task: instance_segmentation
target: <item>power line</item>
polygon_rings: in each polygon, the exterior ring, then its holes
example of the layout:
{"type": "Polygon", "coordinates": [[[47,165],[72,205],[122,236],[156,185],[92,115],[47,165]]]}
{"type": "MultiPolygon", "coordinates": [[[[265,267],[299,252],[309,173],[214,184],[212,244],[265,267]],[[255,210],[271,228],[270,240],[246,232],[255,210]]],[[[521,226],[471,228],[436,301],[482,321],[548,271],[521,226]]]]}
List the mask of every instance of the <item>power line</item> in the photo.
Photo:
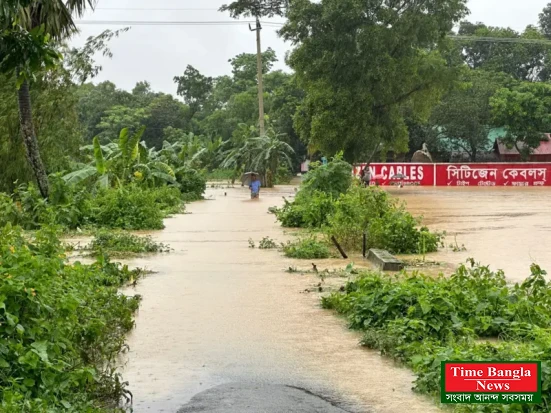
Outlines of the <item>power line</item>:
{"type": "Polygon", "coordinates": [[[212,8],[119,8],[101,7],[97,7],[93,10],[107,10],[130,11],[217,11],[220,9],[212,8]]]}
{"type": "MultiPolygon", "coordinates": [[[[79,20],[75,22],[78,25],[123,25],[127,26],[132,25],[159,26],[207,26],[226,25],[231,26],[247,24],[256,24],[256,21],[122,21],[100,20],[79,20]]],[[[282,27],[285,23],[267,22],[262,22],[263,25],[271,27],[282,27]]]]}
{"type": "Polygon", "coordinates": [[[551,46],[551,41],[543,39],[536,39],[514,38],[485,37],[468,36],[454,35],[450,35],[449,38],[453,40],[464,41],[481,42],[504,43],[511,43],[534,44],[540,44],[547,45],[551,46]]]}

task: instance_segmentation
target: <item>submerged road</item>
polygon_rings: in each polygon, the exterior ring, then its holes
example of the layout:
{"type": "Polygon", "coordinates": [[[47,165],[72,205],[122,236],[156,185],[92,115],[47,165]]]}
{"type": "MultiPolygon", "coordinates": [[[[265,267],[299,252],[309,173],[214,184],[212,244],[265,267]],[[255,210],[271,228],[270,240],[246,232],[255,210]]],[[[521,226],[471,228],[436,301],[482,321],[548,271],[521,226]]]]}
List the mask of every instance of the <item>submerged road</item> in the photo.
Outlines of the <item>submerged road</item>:
{"type": "MultiPolygon", "coordinates": [[[[411,392],[413,374],[357,344],[362,336],[347,329],[345,321],[319,306],[319,294],[303,292],[320,281],[313,276],[285,273],[288,267],[308,268],[310,264],[285,259],[277,252],[249,248],[249,237],[257,242],[267,235],[280,242],[288,238],[267,210],[270,206],[283,204],[282,196],[292,196],[293,186],[262,192],[260,201],[250,201],[248,191],[242,188],[208,190],[207,200],[189,205],[189,213],[166,220],[166,230],[153,234],[159,241],[170,244],[175,252],[134,260],[130,263],[157,271],[141,281],[130,293],[143,295],[143,302],[136,320],[136,327],[129,337],[130,350],[126,357],[123,375],[134,394],[134,412],[207,413],[229,412],[242,413],[311,412],[428,413],[440,411],[434,402],[411,392]]],[[[343,267],[349,262],[340,260],[331,264],[343,267]]],[[[318,267],[323,268],[332,262],[320,262],[318,267]]]]}

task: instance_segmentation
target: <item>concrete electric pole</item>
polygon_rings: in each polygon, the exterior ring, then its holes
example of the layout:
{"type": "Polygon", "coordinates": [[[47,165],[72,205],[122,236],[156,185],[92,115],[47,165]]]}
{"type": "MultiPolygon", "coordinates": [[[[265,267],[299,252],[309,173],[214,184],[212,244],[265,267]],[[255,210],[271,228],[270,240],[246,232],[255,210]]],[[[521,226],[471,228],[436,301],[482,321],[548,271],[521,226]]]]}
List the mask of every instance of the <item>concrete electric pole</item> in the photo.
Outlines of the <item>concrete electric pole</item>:
{"type": "Polygon", "coordinates": [[[249,25],[250,31],[256,31],[257,55],[258,96],[259,100],[259,123],[260,135],[265,136],[264,110],[263,89],[263,65],[262,61],[261,40],[261,33],[262,27],[260,21],[258,17],[256,17],[256,28],[252,29],[249,25]]]}

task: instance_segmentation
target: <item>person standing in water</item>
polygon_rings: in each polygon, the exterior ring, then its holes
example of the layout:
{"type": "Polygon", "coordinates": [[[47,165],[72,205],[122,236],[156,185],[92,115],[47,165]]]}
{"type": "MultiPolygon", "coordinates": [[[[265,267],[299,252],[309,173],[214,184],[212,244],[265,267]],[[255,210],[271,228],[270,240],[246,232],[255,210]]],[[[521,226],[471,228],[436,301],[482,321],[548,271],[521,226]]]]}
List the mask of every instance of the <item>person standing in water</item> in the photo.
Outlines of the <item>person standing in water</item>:
{"type": "Polygon", "coordinates": [[[251,183],[249,187],[251,191],[251,199],[258,199],[261,185],[261,183],[258,179],[256,175],[252,175],[251,178],[251,183]]]}

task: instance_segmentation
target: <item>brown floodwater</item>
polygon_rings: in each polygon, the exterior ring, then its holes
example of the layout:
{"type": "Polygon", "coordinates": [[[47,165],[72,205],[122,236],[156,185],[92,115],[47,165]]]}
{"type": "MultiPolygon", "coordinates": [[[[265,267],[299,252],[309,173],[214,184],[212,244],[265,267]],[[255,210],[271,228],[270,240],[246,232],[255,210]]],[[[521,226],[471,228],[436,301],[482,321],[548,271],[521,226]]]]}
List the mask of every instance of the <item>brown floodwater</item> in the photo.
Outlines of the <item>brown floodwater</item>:
{"type": "MultiPolygon", "coordinates": [[[[246,188],[209,189],[206,200],[189,205],[189,213],[166,220],[166,229],[153,234],[156,239],[172,246],[173,253],[132,260],[131,264],[156,271],[127,292],[143,295],[143,302],[136,320],[136,327],[129,337],[130,352],[125,357],[124,377],[134,395],[134,412],[175,412],[196,394],[222,384],[239,382],[289,385],[304,388],[337,402],[351,411],[388,413],[440,411],[434,401],[411,392],[413,374],[377,354],[359,346],[360,334],[347,330],[345,321],[320,307],[316,285],[321,281],[312,274],[286,273],[289,266],[308,271],[312,263],[286,259],[277,252],[249,248],[248,239],[258,241],[266,236],[282,242],[293,237],[282,230],[267,211],[268,207],[283,203],[282,196],[292,197],[295,188],[288,186],[263,192],[260,201],[249,201],[246,188]]],[[[529,272],[529,266],[533,261],[551,270],[551,226],[548,222],[551,193],[543,189],[506,188],[502,189],[392,188],[390,192],[407,202],[409,211],[425,217],[424,222],[432,229],[448,232],[446,244],[465,245],[467,251],[453,252],[449,246],[427,259],[441,262],[443,271],[448,272],[470,257],[495,269],[504,269],[509,280],[522,280],[529,272]]],[[[353,260],[358,267],[366,265],[357,255],[348,260],[315,261],[319,269],[343,267],[353,260]]],[[[327,280],[323,287],[337,285],[346,279],[327,280]]]]}
{"type": "Polygon", "coordinates": [[[414,214],[424,216],[424,222],[430,229],[447,232],[446,247],[437,253],[429,255],[429,259],[446,263],[448,270],[470,258],[495,270],[500,269],[504,270],[506,277],[513,282],[522,281],[530,274],[529,266],[533,263],[539,264],[543,269],[551,270],[551,191],[546,188],[447,188],[439,188],[406,187],[388,189],[391,193],[406,202],[408,210],[414,214]],[[465,246],[466,251],[454,252],[450,245],[465,246]]]}
{"type": "MultiPolygon", "coordinates": [[[[311,268],[311,261],[303,262],[285,259],[276,251],[249,249],[249,237],[257,242],[267,235],[280,242],[290,238],[275,222],[274,216],[266,212],[268,207],[282,203],[282,196],[293,196],[293,187],[288,186],[271,191],[263,191],[260,201],[250,201],[248,191],[242,188],[208,190],[207,200],[189,205],[189,213],[166,220],[166,230],[154,234],[155,238],[172,246],[173,253],[132,260],[131,265],[144,266],[158,272],[140,281],[137,287],[127,292],[143,295],[143,301],[136,319],[136,327],[129,337],[128,343],[130,347],[123,374],[133,392],[135,412],[175,412],[196,394],[224,383],[282,384],[300,387],[334,401],[350,411],[387,413],[414,412],[423,413],[439,411],[434,401],[411,392],[413,374],[376,353],[359,346],[360,334],[347,330],[345,321],[320,307],[316,285],[321,281],[312,274],[286,273],[286,269],[292,266],[305,270],[311,268]]],[[[343,267],[350,261],[330,260],[317,263],[319,269],[343,267]]]]}

